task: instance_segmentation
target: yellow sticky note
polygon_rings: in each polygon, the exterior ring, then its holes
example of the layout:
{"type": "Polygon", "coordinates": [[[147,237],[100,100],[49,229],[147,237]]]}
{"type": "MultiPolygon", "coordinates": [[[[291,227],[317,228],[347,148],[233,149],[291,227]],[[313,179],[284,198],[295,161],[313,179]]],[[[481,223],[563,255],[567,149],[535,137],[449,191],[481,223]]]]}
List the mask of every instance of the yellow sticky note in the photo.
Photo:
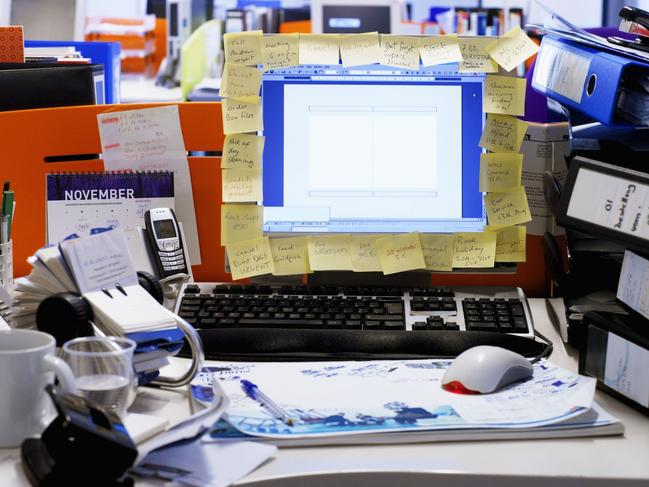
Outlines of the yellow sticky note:
{"type": "Polygon", "coordinates": [[[517,189],[521,187],[521,181],[523,158],[523,154],[509,153],[483,153],[480,157],[480,174],[479,191],[484,192],[509,192],[517,189]]]}
{"type": "Polygon", "coordinates": [[[486,37],[458,37],[458,42],[462,56],[462,60],[459,65],[459,72],[477,72],[494,73],[498,72],[498,65],[489,55],[485,49],[487,45],[491,43],[493,39],[486,37]]]}
{"type": "Polygon", "coordinates": [[[263,31],[257,30],[255,31],[248,31],[225,34],[223,38],[224,42],[224,47],[225,61],[229,63],[247,65],[257,65],[263,63],[263,57],[262,53],[263,47],[263,31]]]}
{"type": "Polygon", "coordinates": [[[259,238],[263,237],[262,225],[263,221],[263,207],[256,205],[245,205],[230,204],[221,206],[221,245],[225,245],[259,238]]]}
{"type": "Polygon", "coordinates": [[[419,49],[423,66],[429,66],[462,61],[462,54],[459,45],[457,34],[449,34],[451,35],[425,37],[421,39],[419,49]]]}
{"type": "Polygon", "coordinates": [[[519,26],[515,26],[497,40],[489,43],[485,49],[490,56],[502,67],[507,71],[510,71],[538,52],[540,48],[536,43],[531,40],[519,26]]]}
{"type": "Polygon", "coordinates": [[[250,240],[233,244],[227,245],[226,250],[231,273],[233,280],[237,280],[260,275],[272,273],[274,270],[274,264],[268,237],[264,237],[258,239],[250,240]]]}
{"type": "Polygon", "coordinates": [[[419,70],[419,44],[418,39],[414,37],[391,35],[380,35],[380,40],[381,56],[380,61],[382,65],[397,67],[412,70],[419,70]]]}
{"type": "Polygon", "coordinates": [[[307,242],[309,259],[309,263],[312,270],[352,270],[352,265],[348,245],[348,235],[332,235],[330,236],[321,236],[309,237],[307,242]]]}
{"type": "Polygon", "coordinates": [[[495,113],[519,116],[524,115],[525,107],[526,79],[507,76],[487,75],[485,83],[483,101],[483,111],[490,113],[495,113]]]}
{"type": "Polygon", "coordinates": [[[454,233],[454,245],[455,253],[453,261],[453,267],[458,268],[487,268],[494,267],[497,236],[495,232],[472,233],[454,233]]]}
{"type": "Polygon", "coordinates": [[[297,237],[295,238],[274,238],[270,239],[270,244],[274,262],[274,275],[297,275],[311,272],[309,265],[307,243],[307,237],[297,237]]]}
{"type": "Polygon", "coordinates": [[[257,68],[228,63],[226,63],[223,70],[222,83],[220,90],[220,96],[228,98],[242,98],[247,100],[258,99],[262,78],[262,72],[257,68]]]}
{"type": "Polygon", "coordinates": [[[484,198],[489,225],[514,225],[531,221],[531,215],[524,186],[514,191],[506,193],[487,193],[484,198]]]}
{"type": "Polygon", "coordinates": [[[528,124],[510,115],[488,114],[483,133],[480,140],[479,145],[493,152],[518,153],[526,132],[528,124]]]}
{"type": "Polygon", "coordinates": [[[283,34],[264,37],[263,64],[264,71],[285,67],[295,66],[299,64],[299,33],[293,33],[291,34],[283,34]]]}
{"type": "Polygon", "coordinates": [[[261,103],[250,103],[240,100],[225,98],[222,103],[223,125],[225,135],[226,134],[254,132],[263,130],[263,123],[261,103]]]}
{"type": "Polygon", "coordinates": [[[339,47],[339,36],[332,34],[300,34],[299,39],[299,64],[311,64],[338,65],[340,60],[339,47]]]}
{"type": "Polygon", "coordinates": [[[254,202],[262,200],[262,170],[222,169],[222,202],[254,202]]]}
{"type": "Polygon", "coordinates": [[[376,239],[375,244],[384,275],[418,269],[423,269],[426,267],[418,232],[415,232],[406,234],[394,235],[376,239]]]}
{"type": "Polygon", "coordinates": [[[231,134],[225,136],[224,145],[222,155],[221,164],[221,168],[245,169],[249,170],[261,168],[261,164],[265,140],[265,136],[260,136],[249,134],[231,134]]]}
{"type": "Polygon", "coordinates": [[[455,239],[453,234],[420,234],[420,238],[426,269],[436,271],[452,271],[454,255],[454,243],[455,239]]]}
{"type": "Polygon", "coordinates": [[[358,272],[380,272],[382,269],[374,243],[377,237],[376,235],[352,235],[349,239],[349,249],[353,271],[358,272]]]}
{"type": "Polygon", "coordinates": [[[497,236],[496,249],[496,254],[495,258],[496,262],[526,262],[526,226],[507,226],[505,227],[495,227],[497,228],[486,227],[486,230],[495,232],[497,236]]]}
{"type": "Polygon", "coordinates": [[[340,38],[340,51],[343,67],[373,64],[380,62],[381,54],[379,40],[379,36],[377,32],[359,34],[343,35],[340,38]]]}

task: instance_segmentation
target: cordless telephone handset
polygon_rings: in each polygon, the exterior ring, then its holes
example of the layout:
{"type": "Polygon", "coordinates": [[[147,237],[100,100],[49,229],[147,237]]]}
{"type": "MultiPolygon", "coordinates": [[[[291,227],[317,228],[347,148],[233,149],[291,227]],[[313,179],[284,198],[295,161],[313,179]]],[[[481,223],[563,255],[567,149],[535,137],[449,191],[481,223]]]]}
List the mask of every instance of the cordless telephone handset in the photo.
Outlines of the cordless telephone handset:
{"type": "Polygon", "coordinates": [[[185,258],[183,244],[175,214],[171,208],[154,208],[149,210],[145,214],[145,227],[148,241],[150,245],[158,274],[161,279],[173,275],[181,273],[189,274],[185,258]]]}

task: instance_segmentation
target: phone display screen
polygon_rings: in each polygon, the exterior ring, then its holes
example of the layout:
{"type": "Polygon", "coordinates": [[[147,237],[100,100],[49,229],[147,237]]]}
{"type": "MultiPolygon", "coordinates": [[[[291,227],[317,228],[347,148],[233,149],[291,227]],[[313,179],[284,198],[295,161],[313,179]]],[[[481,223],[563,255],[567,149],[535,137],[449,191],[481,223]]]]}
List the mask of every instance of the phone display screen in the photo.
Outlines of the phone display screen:
{"type": "Polygon", "coordinates": [[[167,219],[163,220],[157,220],[153,221],[155,233],[157,238],[161,239],[172,238],[176,238],[177,236],[174,224],[171,219],[167,219]]]}

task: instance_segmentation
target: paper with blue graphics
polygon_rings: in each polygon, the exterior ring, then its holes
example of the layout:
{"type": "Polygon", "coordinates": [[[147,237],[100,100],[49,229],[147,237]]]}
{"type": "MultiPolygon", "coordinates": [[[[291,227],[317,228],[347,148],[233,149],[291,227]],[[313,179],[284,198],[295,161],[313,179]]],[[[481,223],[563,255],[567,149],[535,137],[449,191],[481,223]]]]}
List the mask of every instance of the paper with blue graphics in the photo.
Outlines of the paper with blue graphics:
{"type": "Polygon", "coordinates": [[[553,424],[591,410],[596,380],[560,368],[546,361],[535,364],[533,379],[513,385],[493,394],[467,396],[448,392],[440,388],[440,380],[451,361],[439,360],[416,361],[393,361],[290,363],[228,363],[204,369],[193,383],[192,392],[195,399],[210,401],[212,377],[219,378],[231,402],[226,418],[229,424],[245,435],[275,438],[302,438],[357,434],[435,430],[491,428],[528,428],[553,424]],[[240,385],[241,378],[254,383],[293,417],[295,424],[290,426],[274,418],[257,402],[246,396],[240,385]]]}

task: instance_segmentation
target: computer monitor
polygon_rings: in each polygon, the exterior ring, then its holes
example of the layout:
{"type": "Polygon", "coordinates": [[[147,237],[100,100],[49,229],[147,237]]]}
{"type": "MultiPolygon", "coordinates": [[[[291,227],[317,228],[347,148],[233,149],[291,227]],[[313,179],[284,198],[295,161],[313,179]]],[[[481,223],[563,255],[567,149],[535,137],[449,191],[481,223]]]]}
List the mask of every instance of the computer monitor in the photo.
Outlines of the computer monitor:
{"type": "Polygon", "coordinates": [[[399,32],[401,22],[405,19],[405,5],[402,0],[311,0],[311,10],[312,32],[317,33],[330,33],[345,34],[369,32],[377,32],[386,34],[399,32]]]}
{"type": "Polygon", "coordinates": [[[264,74],[262,83],[265,145],[263,160],[264,232],[270,236],[333,233],[398,233],[415,231],[437,233],[483,230],[486,221],[483,196],[479,191],[480,139],[484,122],[482,103],[484,73],[458,73],[456,65],[446,65],[415,71],[372,65],[363,67],[321,66],[306,66],[270,71],[264,74]]]}

